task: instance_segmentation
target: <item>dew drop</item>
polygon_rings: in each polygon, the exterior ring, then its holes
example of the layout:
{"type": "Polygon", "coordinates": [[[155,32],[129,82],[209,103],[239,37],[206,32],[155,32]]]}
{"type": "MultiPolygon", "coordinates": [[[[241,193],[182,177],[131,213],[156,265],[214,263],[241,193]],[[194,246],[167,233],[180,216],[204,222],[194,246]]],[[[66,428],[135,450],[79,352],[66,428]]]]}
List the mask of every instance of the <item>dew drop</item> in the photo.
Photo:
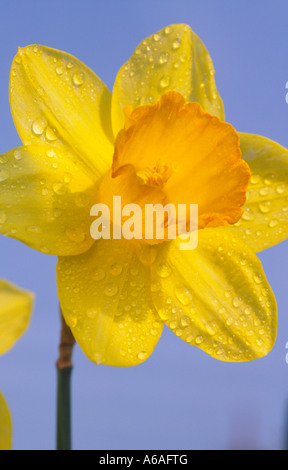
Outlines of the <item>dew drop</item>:
{"type": "Polygon", "coordinates": [[[268,185],[270,185],[275,181],[276,175],[272,173],[272,174],[269,175],[264,178],[264,183],[268,185]]]}
{"type": "Polygon", "coordinates": [[[278,194],[282,195],[283,194],[284,194],[286,190],[286,185],[284,184],[280,184],[282,185],[277,186],[276,190],[278,194]]]}
{"type": "Polygon", "coordinates": [[[215,335],[217,330],[217,327],[215,323],[213,322],[211,322],[207,324],[206,327],[208,334],[213,335],[215,335]]]}
{"type": "Polygon", "coordinates": [[[232,302],[234,307],[237,308],[242,304],[243,300],[241,297],[234,297],[232,302]]]}
{"type": "Polygon", "coordinates": [[[161,39],[161,36],[157,33],[156,32],[153,36],[154,41],[157,42],[161,39]]]}
{"type": "Polygon", "coordinates": [[[181,303],[182,305],[186,306],[190,304],[192,300],[192,294],[190,290],[187,287],[183,286],[177,286],[175,290],[175,294],[177,298],[181,303]]]}
{"type": "Polygon", "coordinates": [[[269,223],[269,227],[271,228],[275,228],[278,224],[278,221],[276,219],[272,219],[269,223]]]}
{"type": "Polygon", "coordinates": [[[170,76],[163,76],[160,81],[159,84],[161,88],[167,88],[169,86],[170,82],[170,76]]]}
{"type": "Polygon", "coordinates": [[[23,157],[23,156],[20,150],[15,150],[14,153],[14,158],[18,161],[20,161],[23,157]]]}
{"type": "Polygon", "coordinates": [[[269,192],[269,188],[267,187],[263,187],[259,190],[259,194],[262,196],[264,196],[268,195],[269,192]]]}
{"type": "Polygon", "coordinates": [[[259,184],[261,182],[261,178],[260,175],[254,174],[252,176],[251,174],[250,183],[254,185],[255,184],[259,184]]]}
{"type": "Polygon", "coordinates": [[[263,202],[259,204],[259,208],[262,213],[268,213],[271,209],[271,205],[270,201],[266,201],[264,202],[263,202]]]}
{"type": "Polygon", "coordinates": [[[35,135],[42,135],[47,125],[47,121],[43,118],[39,118],[34,121],[32,125],[32,130],[35,135]]]}
{"type": "Polygon", "coordinates": [[[46,151],[46,153],[47,157],[51,158],[56,157],[55,151],[52,149],[50,149],[46,151]]]}
{"type": "Polygon", "coordinates": [[[85,234],[81,228],[67,228],[65,232],[67,236],[72,242],[81,243],[86,239],[85,234]]]}
{"type": "Polygon", "coordinates": [[[40,233],[41,231],[40,227],[36,226],[28,226],[26,230],[31,233],[40,233]]]}
{"type": "Polygon", "coordinates": [[[158,313],[160,317],[163,321],[166,321],[169,317],[170,315],[168,309],[160,308],[158,311],[158,313]]]}
{"type": "Polygon", "coordinates": [[[255,217],[253,213],[249,207],[246,207],[244,210],[244,212],[242,216],[243,219],[247,221],[250,221],[254,219],[255,217]]]}
{"type": "Polygon", "coordinates": [[[254,281],[258,284],[262,283],[263,282],[263,278],[262,274],[258,273],[260,274],[255,274],[253,277],[254,281]]]}
{"type": "Polygon", "coordinates": [[[225,291],[224,295],[225,295],[226,298],[230,298],[232,296],[232,292],[230,291],[225,291]]]}
{"type": "Polygon", "coordinates": [[[173,42],[172,44],[172,48],[175,50],[179,49],[180,45],[181,47],[182,42],[180,38],[176,38],[173,42]]]}
{"type": "Polygon", "coordinates": [[[197,344],[201,344],[202,343],[204,339],[203,336],[199,335],[195,338],[196,345],[197,344]]]}
{"type": "Polygon", "coordinates": [[[78,318],[75,316],[70,316],[69,319],[69,326],[73,328],[76,327],[76,326],[78,322],[78,318]]]}
{"type": "Polygon", "coordinates": [[[189,324],[190,326],[191,320],[188,316],[184,315],[183,317],[182,315],[180,322],[182,327],[187,327],[189,324]]]}
{"type": "Polygon", "coordinates": [[[112,283],[109,283],[105,288],[104,292],[106,296],[111,297],[115,296],[117,293],[118,292],[118,288],[116,284],[112,283]]]}
{"type": "Polygon", "coordinates": [[[45,136],[47,140],[52,141],[56,140],[57,138],[53,130],[49,127],[47,127],[45,132],[45,136]]]}
{"type": "Polygon", "coordinates": [[[52,188],[55,194],[59,195],[63,195],[65,194],[67,190],[65,186],[61,183],[60,182],[58,183],[53,183],[52,188]]]}
{"type": "Polygon", "coordinates": [[[71,182],[72,176],[70,173],[65,173],[63,179],[64,183],[67,184],[71,182]]]}
{"type": "Polygon", "coordinates": [[[169,59],[169,54],[168,52],[164,52],[163,54],[162,52],[159,58],[159,64],[162,65],[167,63],[169,59]]]}
{"type": "Polygon", "coordinates": [[[164,264],[159,264],[157,267],[157,272],[158,276],[162,278],[166,278],[170,276],[171,272],[171,270],[169,266],[164,264]]]}
{"type": "Polygon", "coordinates": [[[0,182],[2,182],[6,181],[9,177],[9,172],[5,169],[0,169],[0,182]]]}
{"type": "Polygon", "coordinates": [[[137,356],[139,360],[143,361],[144,360],[148,357],[148,354],[144,351],[140,351],[142,352],[139,352],[137,356]]]}
{"type": "Polygon", "coordinates": [[[63,74],[64,70],[64,67],[61,65],[60,65],[56,67],[56,73],[59,75],[63,74]]]}
{"type": "Polygon", "coordinates": [[[80,73],[78,72],[73,74],[73,78],[72,78],[74,85],[79,86],[81,86],[84,82],[84,77],[83,73],[80,73]]]}
{"type": "Polygon", "coordinates": [[[86,313],[87,317],[91,319],[95,319],[97,317],[98,313],[98,311],[96,309],[92,308],[91,308],[87,310],[86,313]]]}
{"type": "Polygon", "coordinates": [[[94,356],[94,360],[97,365],[100,365],[102,362],[102,354],[100,353],[95,353],[94,356]]]}
{"type": "Polygon", "coordinates": [[[119,264],[115,264],[111,267],[110,272],[113,276],[119,276],[122,272],[122,266],[119,264]]]}
{"type": "Polygon", "coordinates": [[[151,292],[156,292],[160,290],[161,288],[161,284],[157,281],[153,281],[152,283],[151,281],[150,288],[151,292]]]}
{"type": "Polygon", "coordinates": [[[75,204],[79,207],[85,207],[89,204],[90,200],[88,195],[85,193],[77,193],[75,197],[75,204]]]}
{"type": "Polygon", "coordinates": [[[104,279],[105,275],[105,271],[101,268],[97,268],[92,274],[92,279],[96,281],[100,281],[104,279]]]}

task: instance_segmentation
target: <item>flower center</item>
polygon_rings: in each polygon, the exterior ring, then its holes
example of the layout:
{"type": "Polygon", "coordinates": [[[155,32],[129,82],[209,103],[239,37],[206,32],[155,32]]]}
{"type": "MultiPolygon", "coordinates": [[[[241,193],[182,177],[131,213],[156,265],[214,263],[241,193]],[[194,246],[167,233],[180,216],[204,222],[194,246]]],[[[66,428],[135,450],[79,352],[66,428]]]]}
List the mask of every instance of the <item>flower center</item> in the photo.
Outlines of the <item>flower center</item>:
{"type": "Polygon", "coordinates": [[[138,205],[142,211],[142,215],[138,215],[138,221],[142,217],[142,232],[149,231],[149,238],[143,232],[141,237],[150,243],[158,243],[167,239],[169,225],[177,225],[176,235],[179,235],[180,222],[183,222],[183,210],[181,221],[177,208],[184,205],[187,209],[185,223],[187,231],[195,229],[195,220],[191,221],[189,206],[198,205],[198,228],[215,227],[236,223],[242,216],[250,174],[249,167],[241,157],[238,134],[232,126],[205,112],[198,103],[185,103],[183,96],[176,91],[168,91],[153,105],[141,106],[133,110],[129,107],[125,108],[125,127],[119,133],[116,139],[112,168],[100,185],[100,201],[107,204],[112,209],[114,196],[121,196],[122,205],[131,204],[138,205]],[[157,238],[155,230],[145,227],[145,209],[147,205],[176,206],[171,220],[165,211],[164,225],[165,229],[163,237],[157,238]]]}

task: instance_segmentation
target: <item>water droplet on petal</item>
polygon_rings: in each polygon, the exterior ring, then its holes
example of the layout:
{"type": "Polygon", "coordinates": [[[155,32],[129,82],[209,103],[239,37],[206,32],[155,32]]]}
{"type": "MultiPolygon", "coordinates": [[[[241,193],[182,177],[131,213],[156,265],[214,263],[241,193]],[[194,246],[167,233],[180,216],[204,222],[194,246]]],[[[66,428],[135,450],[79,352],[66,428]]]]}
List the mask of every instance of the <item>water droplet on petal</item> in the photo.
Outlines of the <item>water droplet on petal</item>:
{"type": "Polygon", "coordinates": [[[47,121],[43,118],[39,118],[34,121],[32,125],[32,130],[35,135],[42,135],[47,125],[47,121]]]}
{"type": "Polygon", "coordinates": [[[101,268],[97,268],[92,274],[92,279],[98,281],[100,281],[104,279],[105,275],[105,271],[101,268]]]}
{"type": "Polygon", "coordinates": [[[167,63],[169,59],[169,54],[168,52],[164,52],[163,54],[162,52],[159,58],[159,64],[162,65],[167,63]]]}
{"type": "Polygon", "coordinates": [[[109,283],[105,288],[104,292],[106,296],[111,297],[115,296],[117,294],[118,290],[118,286],[116,284],[112,283],[109,283]]]}
{"type": "Polygon", "coordinates": [[[157,33],[156,32],[153,36],[154,41],[157,42],[161,39],[161,36],[157,33]]]}
{"type": "Polygon", "coordinates": [[[163,76],[160,81],[159,84],[161,88],[165,88],[169,86],[170,82],[170,76],[163,76]]]}
{"type": "Polygon", "coordinates": [[[192,300],[192,294],[190,290],[187,287],[183,286],[177,286],[175,290],[175,294],[180,303],[185,306],[190,304],[192,300]]]}
{"type": "Polygon", "coordinates": [[[276,219],[272,219],[269,223],[269,227],[271,228],[275,228],[278,224],[278,221],[276,219]]]}
{"type": "Polygon", "coordinates": [[[244,210],[244,214],[243,212],[242,218],[247,221],[250,221],[254,219],[255,217],[253,213],[249,207],[245,207],[244,210]]]}
{"type": "Polygon", "coordinates": [[[251,174],[250,183],[253,184],[259,184],[261,182],[261,178],[260,175],[254,174],[252,176],[251,174]]]}
{"type": "Polygon", "coordinates": [[[264,201],[259,204],[259,208],[262,213],[268,213],[271,209],[271,205],[270,201],[264,201]]]}
{"type": "Polygon", "coordinates": [[[206,325],[206,326],[208,334],[213,335],[215,335],[217,330],[217,327],[215,323],[213,322],[211,322],[206,325]]]}
{"type": "Polygon", "coordinates": [[[161,285],[160,282],[156,281],[152,281],[154,282],[151,282],[150,287],[151,292],[156,292],[160,290],[161,289],[161,285]]]}
{"type": "Polygon", "coordinates": [[[199,335],[195,338],[195,343],[197,344],[201,344],[202,343],[204,339],[203,336],[199,335]]]}
{"type": "Polygon", "coordinates": [[[59,75],[63,74],[64,70],[64,67],[61,65],[60,65],[56,67],[56,73],[59,75]]]}
{"type": "Polygon", "coordinates": [[[2,182],[6,181],[9,177],[9,172],[5,169],[0,169],[0,182],[2,182]]]}
{"type": "Polygon", "coordinates": [[[77,243],[81,243],[86,239],[85,234],[81,228],[67,228],[65,233],[70,240],[77,243]]]}
{"type": "Polygon", "coordinates": [[[243,300],[241,297],[234,297],[232,302],[234,307],[237,308],[242,304],[243,300]]]}
{"type": "Polygon", "coordinates": [[[263,187],[259,190],[259,194],[262,196],[264,196],[268,195],[269,192],[269,188],[267,187],[263,187]]]}
{"type": "Polygon", "coordinates": [[[84,74],[80,72],[81,73],[77,72],[79,73],[74,73],[73,76],[72,80],[73,80],[74,85],[79,86],[81,86],[84,82],[84,74]]]}
{"type": "Polygon", "coordinates": [[[277,186],[276,190],[278,194],[282,195],[283,194],[284,194],[286,190],[286,185],[284,184],[280,184],[282,185],[277,186]]]}
{"type": "Polygon", "coordinates": [[[140,351],[142,352],[139,352],[138,356],[137,356],[139,360],[143,361],[144,360],[148,357],[147,353],[144,351],[140,351]]]}
{"type": "Polygon", "coordinates": [[[119,264],[115,264],[111,266],[110,273],[114,276],[119,276],[122,272],[122,266],[119,264]]]}
{"type": "Polygon", "coordinates": [[[263,282],[263,277],[261,273],[257,274],[255,274],[253,278],[254,278],[254,281],[258,284],[259,284],[263,282]]]}
{"type": "Polygon", "coordinates": [[[87,310],[86,313],[87,317],[91,319],[95,319],[97,317],[98,313],[98,311],[96,309],[92,308],[91,308],[87,310]]]}
{"type": "Polygon", "coordinates": [[[22,159],[23,157],[23,156],[20,150],[15,150],[14,153],[14,158],[18,161],[22,159]]]}
{"type": "Polygon", "coordinates": [[[49,127],[47,127],[45,132],[45,136],[47,140],[52,141],[56,140],[57,138],[53,130],[49,127]]]}
{"type": "Polygon", "coordinates": [[[182,42],[180,38],[176,38],[173,42],[172,44],[172,48],[175,50],[179,48],[181,46],[182,42]]]}
{"type": "Polygon", "coordinates": [[[164,264],[159,264],[157,267],[157,274],[162,278],[166,278],[170,276],[171,272],[171,270],[169,266],[164,264]]]}

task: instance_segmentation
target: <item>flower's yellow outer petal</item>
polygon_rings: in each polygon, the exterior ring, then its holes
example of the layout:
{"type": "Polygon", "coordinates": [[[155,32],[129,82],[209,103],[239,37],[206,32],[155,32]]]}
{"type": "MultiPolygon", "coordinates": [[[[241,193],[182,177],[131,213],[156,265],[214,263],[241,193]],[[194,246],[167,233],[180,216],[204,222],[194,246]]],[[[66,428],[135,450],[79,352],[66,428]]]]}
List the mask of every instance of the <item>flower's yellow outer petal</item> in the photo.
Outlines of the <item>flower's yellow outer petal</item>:
{"type": "Polygon", "coordinates": [[[154,283],[158,281],[158,289],[154,288],[154,302],[160,316],[171,329],[183,340],[202,349],[211,356],[224,361],[247,361],[264,356],[272,349],[276,335],[276,304],[273,293],[265,277],[260,261],[248,246],[225,232],[225,228],[199,230],[199,244],[195,250],[187,251],[179,250],[179,239],[162,247],[162,253],[157,260],[154,269],[154,283]]]}
{"type": "Polygon", "coordinates": [[[169,90],[176,90],[184,96],[187,102],[199,102],[204,110],[224,120],[224,113],[222,101],[217,91],[214,78],[214,70],[212,61],[206,48],[202,42],[189,26],[182,24],[169,26],[142,41],[126,64],[118,72],[114,86],[112,97],[112,125],[115,136],[124,125],[124,119],[123,108],[128,105],[134,108],[140,105],[155,103],[163,93],[169,90]]]}
{"type": "MultiPolygon", "coordinates": [[[[97,363],[113,366],[132,366],[143,362],[153,351],[162,331],[163,325],[152,303],[150,288],[150,271],[148,266],[142,264],[137,253],[137,245],[125,240],[105,240],[101,239],[86,253],[77,257],[59,257],[57,269],[57,277],[58,293],[63,314],[77,342],[89,359],[97,363]]],[[[154,249],[147,246],[149,253],[143,256],[144,261],[148,263],[154,259],[149,257],[150,251],[154,249]]]]}
{"type": "Polygon", "coordinates": [[[29,292],[20,289],[0,279],[0,354],[6,353],[15,343],[26,330],[30,322],[32,311],[34,296],[29,292]]]}
{"type": "Polygon", "coordinates": [[[76,255],[89,249],[93,243],[90,233],[90,207],[95,203],[94,199],[96,193],[93,184],[87,175],[73,163],[73,155],[66,150],[44,145],[33,145],[25,147],[20,147],[0,156],[0,233],[19,240],[33,248],[45,253],[60,255],[76,255]]]}
{"type": "Polygon", "coordinates": [[[2,393],[0,391],[0,449],[1,451],[10,450],[12,449],[12,421],[9,409],[5,399],[2,393]]]}
{"type": "Polygon", "coordinates": [[[73,149],[73,153],[88,171],[92,171],[95,177],[103,174],[110,166],[113,152],[112,135],[110,121],[110,109],[111,95],[108,89],[98,77],[85,65],[70,54],[38,45],[31,45],[19,50],[13,61],[10,77],[10,99],[11,109],[15,125],[24,145],[37,144],[59,145],[60,143],[73,149]]]}
{"type": "Polygon", "coordinates": [[[264,137],[260,136],[240,133],[240,145],[243,153],[242,158],[250,165],[251,176],[247,192],[247,199],[242,217],[239,222],[233,226],[226,228],[242,238],[256,253],[276,244],[286,239],[288,235],[288,150],[276,143],[264,137]]]}

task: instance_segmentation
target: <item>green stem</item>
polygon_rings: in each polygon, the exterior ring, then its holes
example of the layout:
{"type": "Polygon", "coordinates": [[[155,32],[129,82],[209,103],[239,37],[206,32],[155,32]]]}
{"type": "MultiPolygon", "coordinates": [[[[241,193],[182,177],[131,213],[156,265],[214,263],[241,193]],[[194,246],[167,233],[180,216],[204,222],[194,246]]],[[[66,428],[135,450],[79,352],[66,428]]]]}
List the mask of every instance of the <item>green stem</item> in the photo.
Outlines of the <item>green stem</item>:
{"type": "Polygon", "coordinates": [[[71,450],[71,418],[70,395],[70,390],[71,378],[72,366],[71,368],[59,369],[57,373],[58,377],[58,389],[57,412],[57,450],[71,450]]]}
{"type": "Polygon", "coordinates": [[[61,338],[59,348],[59,357],[57,363],[57,382],[58,380],[57,389],[57,450],[71,450],[71,375],[73,366],[71,360],[73,348],[75,341],[69,328],[66,324],[61,312],[61,338]]]}

